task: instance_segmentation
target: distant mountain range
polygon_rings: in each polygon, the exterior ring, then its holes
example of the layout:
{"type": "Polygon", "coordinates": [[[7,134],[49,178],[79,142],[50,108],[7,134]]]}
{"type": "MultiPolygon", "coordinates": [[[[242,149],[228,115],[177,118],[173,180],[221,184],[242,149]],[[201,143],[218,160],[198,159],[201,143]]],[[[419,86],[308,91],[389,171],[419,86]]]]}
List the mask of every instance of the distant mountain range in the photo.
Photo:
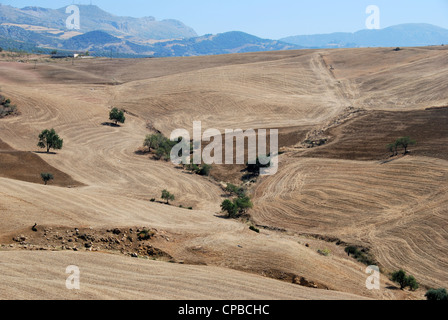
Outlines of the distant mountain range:
{"type": "Polygon", "coordinates": [[[289,37],[281,39],[281,41],[306,47],[319,48],[343,48],[366,47],[399,47],[422,46],[448,44],[448,30],[443,28],[428,24],[403,24],[378,30],[362,30],[355,33],[340,33],[309,35],[302,35],[289,37]]]}
{"type": "MultiPolygon", "coordinates": [[[[84,33],[99,30],[104,31],[112,35],[135,41],[151,39],[159,40],[166,39],[188,38],[197,36],[196,32],[191,28],[176,20],[166,20],[158,21],[153,17],[136,18],[128,17],[119,17],[106,12],[94,5],[77,5],[80,11],[81,21],[79,33],[84,33]]],[[[56,10],[37,7],[27,7],[20,9],[0,4],[0,24],[5,23],[36,26],[63,31],[66,31],[66,19],[70,16],[66,12],[66,7],[56,10]]]]}
{"type": "Polygon", "coordinates": [[[66,7],[56,10],[37,7],[27,7],[20,9],[0,4],[0,48],[48,53],[50,48],[62,51],[88,51],[93,55],[99,55],[117,57],[148,56],[162,57],[171,56],[190,56],[265,51],[287,50],[309,48],[330,48],[419,46],[448,44],[448,30],[427,24],[405,24],[379,30],[364,30],[354,33],[339,33],[289,37],[279,40],[263,39],[246,33],[234,31],[215,35],[198,36],[194,30],[177,20],[166,20],[158,21],[152,17],[139,18],[121,17],[110,14],[93,5],[78,5],[81,17],[80,30],[67,30],[65,23],[67,18],[66,7]]]}

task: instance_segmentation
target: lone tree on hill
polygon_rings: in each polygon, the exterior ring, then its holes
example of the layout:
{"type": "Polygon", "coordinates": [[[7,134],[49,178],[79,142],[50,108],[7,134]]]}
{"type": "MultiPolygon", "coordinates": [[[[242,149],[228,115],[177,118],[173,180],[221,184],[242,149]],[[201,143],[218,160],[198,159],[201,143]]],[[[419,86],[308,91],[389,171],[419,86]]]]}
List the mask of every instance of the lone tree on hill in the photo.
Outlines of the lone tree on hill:
{"type": "Polygon", "coordinates": [[[109,118],[110,120],[115,122],[115,126],[116,124],[117,126],[118,122],[123,123],[125,123],[126,118],[125,118],[123,110],[118,110],[117,108],[113,108],[110,112],[109,118]]]}
{"type": "Polygon", "coordinates": [[[163,190],[162,193],[162,199],[166,200],[166,204],[169,204],[169,201],[173,201],[175,200],[175,196],[166,190],[163,190]]]}
{"type": "Polygon", "coordinates": [[[50,180],[54,180],[54,176],[50,173],[41,173],[41,177],[45,185],[47,185],[47,184],[50,180]]]}
{"type": "Polygon", "coordinates": [[[58,150],[62,149],[63,143],[63,139],[60,139],[60,138],[56,133],[54,129],[49,130],[47,129],[43,131],[42,131],[40,135],[39,136],[39,141],[37,145],[40,148],[45,149],[46,147],[47,153],[49,153],[50,149],[58,150]]]}

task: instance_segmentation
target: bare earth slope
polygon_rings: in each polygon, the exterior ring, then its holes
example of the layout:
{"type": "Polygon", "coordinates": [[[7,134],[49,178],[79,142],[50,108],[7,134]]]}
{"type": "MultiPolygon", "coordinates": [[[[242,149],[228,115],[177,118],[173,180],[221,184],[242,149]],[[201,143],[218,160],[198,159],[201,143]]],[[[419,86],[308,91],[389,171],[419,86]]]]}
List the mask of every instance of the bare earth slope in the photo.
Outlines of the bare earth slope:
{"type": "MultiPolygon", "coordinates": [[[[145,276],[146,281],[160,284],[160,291],[149,293],[142,288],[144,298],[234,298],[287,298],[352,298],[349,294],[380,299],[423,298],[424,290],[412,293],[392,289],[384,274],[382,291],[368,291],[365,286],[365,266],[346,256],[342,247],[306,236],[312,234],[332,236],[370,248],[381,265],[387,269],[405,268],[426,286],[447,286],[446,259],[446,160],[431,153],[411,155],[386,164],[372,158],[367,161],[352,160],[338,153],[338,140],[351,146],[347,133],[337,126],[331,130],[333,144],[314,150],[293,149],[282,156],[278,175],[261,179],[253,191],[255,207],[250,213],[256,223],[270,227],[259,234],[250,231],[247,224],[218,217],[223,192],[218,182],[184,172],[170,163],[153,161],[134,152],[141,146],[149,124],[167,135],[175,128],[191,129],[193,121],[203,120],[203,128],[231,129],[295,127],[319,130],[327,127],[349,106],[368,110],[419,112],[429,107],[447,105],[447,49],[436,48],[408,48],[399,52],[388,49],[332,50],[311,50],[187,58],[124,60],[101,59],[51,62],[40,61],[37,65],[12,62],[0,62],[1,91],[19,107],[22,115],[0,120],[1,139],[16,150],[36,151],[37,136],[42,129],[54,128],[64,140],[64,149],[56,154],[41,154],[42,160],[85,186],[71,189],[0,178],[0,238],[5,246],[0,249],[2,297],[36,298],[31,292],[42,285],[38,298],[54,299],[53,288],[64,298],[137,298],[139,268],[156,268],[156,277],[145,276]],[[12,238],[29,230],[34,225],[74,228],[105,228],[147,226],[169,233],[173,238],[158,245],[183,265],[137,260],[120,254],[111,256],[100,253],[60,252],[62,244],[40,253],[26,251],[30,244],[12,243],[12,238]],[[64,271],[67,263],[84,266],[86,273],[85,290],[75,297],[65,290],[56,273],[64,271]],[[120,127],[103,126],[111,106],[127,109],[126,124],[120,127]],[[31,284],[19,279],[23,262],[35,260],[39,268],[31,284]],[[172,207],[148,200],[159,196],[164,188],[177,195],[172,207]],[[333,292],[306,289],[289,283],[301,277],[333,292]],[[114,287],[100,271],[106,264],[121,282],[114,287]],[[227,290],[209,285],[215,280],[222,281],[227,271],[231,280],[227,290]],[[174,275],[176,288],[169,290],[165,282],[164,269],[174,275]],[[318,254],[317,249],[332,249],[329,258],[318,254]],[[190,295],[193,283],[202,288],[197,295],[190,295]],[[257,293],[239,285],[253,283],[257,293]],[[273,281],[271,293],[261,289],[273,281]],[[191,206],[195,210],[180,209],[178,205],[191,206]],[[280,227],[289,232],[277,232],[280,227]]],[[[376,141],[375,145],[385,145],[392,141],[376,141]]]]}

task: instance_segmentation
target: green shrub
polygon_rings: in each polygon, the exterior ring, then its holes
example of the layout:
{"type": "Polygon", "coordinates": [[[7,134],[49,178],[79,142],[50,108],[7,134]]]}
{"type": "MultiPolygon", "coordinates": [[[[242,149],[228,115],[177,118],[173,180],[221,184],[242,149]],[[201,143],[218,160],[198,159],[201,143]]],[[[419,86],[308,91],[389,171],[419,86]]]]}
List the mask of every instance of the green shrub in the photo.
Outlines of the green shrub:
{"type": "Polygon", "coordinates": [[[355,246],[350,246],[346,247],[345,251],[349,256],[353,256],[357,261],[366,265],[374,265],[377,263],[374,259],[374,258],[370,256],[366,249],[361,249],[361,250],[355,246]]]}
{"type": "Polygon", "coordinates": [[[254,226],[250,226],[250,228],[249,229],[257,233],[260,233],[260,230],[254,226]]]}
{"type": "Polygon", "coordinates": [[[161,198],[165,200],[166,200],[166,204],[169,204],[169,201],[173,201],[175,200],[175,196],[166,190],[164,190],[163,189],[161,198]]]}
{"type": "Polygon", "coordinates": [[[123,110],[118,110],[117,108],[113,108],[110,112],[109,117],[110,120],[115,122],[116,125],[119,121],[121,123],[125,123],[126,118],[125,118],[123,110]]]}
{"type": "Polygon", "coordinates": [[[317,252],[322,255],[325,256],[330,256],[331,252],[329,249],[322,249],[324,250],[319,249],[317,252]]]}
{"type": "Polygon", "coordinates": [[[225,190],[232,195],[240,197],[242,197],[246,195],[246,191],[244,188],[236,186],[236,185],[231,184],[227,184],[227,186],[225,190]]]}
{"type": "Polygon", "coordinates": [[[142,241],[149,240],[154,236],[154,232],[145,229],[139,233],[138,234],[138,239],[142,241]]]}
{"type": "Polygon", "coordinates": [[[50,173],[41,173],[41,177],[45,185],[47,185],[47,184],[50,180],[54,180],[54,176],[50,173]]]}
{"type": "Polygon", "coordinates": [[[419,285],[414,276],[410,275],[411,276],[407,276],[405,271],[404,270],[400,270],[395,272],[391,274],[391,280],[399,284],[400,285],[400,289],[404,289],[407,287],[409,287],[411,291],[416,291],[419,287],[419,285]]]}

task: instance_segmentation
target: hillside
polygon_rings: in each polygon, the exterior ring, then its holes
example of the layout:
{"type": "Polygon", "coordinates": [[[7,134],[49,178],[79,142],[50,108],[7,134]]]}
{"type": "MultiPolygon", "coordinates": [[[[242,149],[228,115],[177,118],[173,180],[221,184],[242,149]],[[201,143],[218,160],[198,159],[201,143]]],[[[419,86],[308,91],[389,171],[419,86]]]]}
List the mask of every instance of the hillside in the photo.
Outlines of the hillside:
{"type": "MultiPolygon", "coordinates": [[[[106,32],[118,37],[132,38],[136,40],[157,39],[164,39],[187,38],[197,36],[196,32],[191,28],[176,20],[169,20],[157,21],[154,17],[136,18],[116,16],[106,12],[95,5],[77,5],[82,16],[82,23],[79,32],[84,33],[99,30],[106,32]]],[[[65,22],[69,15],[66,12],[66,7],[55,10],[51,9],[36,7],[26,7],[21,9],[3,5],[0,4],[0,24],[10,23],[21,25],[30,25],[59,30],[59,34],[65,31],[65,22]]]]}
{"type": "MultiPolygon", "coordinates": [[[[12,176],[0,177],[0,214],[0,257],[9,264],[2,266],[1,297],[50,299],[59,294],[63,298],[167,298],[328,299],[371,298],[376,299],[423,299],[428,287],[448,287],[446,243],[447,201],[446,112],[442,107],[448,105],[447,76],[448,48],[439,46],[395,51],[390,48],[279,51],[208,56],[143,59],[82,59],[73,61],[39,59],[36,63],[0,61],[0,82],[2,93],[16,103],[22,114],[0,120],[3,143],[20,152],[35,151],[38,132],[52,126],[64,140],[64,148],[55,154],[39,154],[42,161],[83,185],[76,188],[23,181],[12,176]],[[248,185],[254,204],[249,221],[225,219],[220,211],[220,203],[226,198],[220,181],[192,174],[168,162],[154,160],[138,152],[151,126],[168,136],[174,128],[192,129],[192,121],[202,121],[203,128],[229,129],[279,128],[287,135],[278,173],[248,185]],[[157,230],[154,238],[140,244],[151,247],[145,255],[135,258],[125,250],[104,249],[104,244],[97,244],[107,230],[120,229],[117,245],[133,247],[127,235],[138,229],[157,230]],[[366,266],[345,254],[345,244],[353,244],[366,249],[383,269],[381,290],[371,291],[366,288],[366,266]],[[84,270],[86,291],[74,297],[64,290],[65,266],[76,263],[84,270]],[[409,155],[390,159],[385,147],[392,139],[408,134],[419,140],[409,155]],[[398,290],[388,278],[388,273],[401,268],[415,276],[422,286],[417,292],[398,290]],[[120,127],[103,126],[112,105],[126,110],[126,123],[120,127]],[[328,143],[322,147],[307,148],[302,144],[305,136],[328,136],[328,143]],[[160,197],[164,188],[177,196],[171,206],[164,204],[160,197]],[[24,284],[23,275],[30,264],[37,266],[31,283],[24,284]],[[171,258],[172,264],[151,254],[162,252],[171,258]],[[103,270],[110,270],[117,283],[108,282],[103,270]],[[260,234],[249,230],[252,224],[258,226],[260,234]],[[327,256],[320,254],[325,248],[331,253],[327,256]],[[366,139],[371,147],[360,145],[366,139]],[[76,235],[76,228],[87,233],[76,235]],[[30,230],[37,223],[37,233],[30,230]]],[[[223,181],[227,173],[224,168],[221,173],[223,181]]]]}
{"type": "Polygon", "coordinates": [[[367,47],[402,47],[423,46],[448,44],[448,30],[429,24],[403,24],[378,30],[363,30],[353,33],[347,33],[341,32],[329,34],[306,35],[292,36],[281,39],[281,41],[312,48],[344,48],[367,47]]]}

